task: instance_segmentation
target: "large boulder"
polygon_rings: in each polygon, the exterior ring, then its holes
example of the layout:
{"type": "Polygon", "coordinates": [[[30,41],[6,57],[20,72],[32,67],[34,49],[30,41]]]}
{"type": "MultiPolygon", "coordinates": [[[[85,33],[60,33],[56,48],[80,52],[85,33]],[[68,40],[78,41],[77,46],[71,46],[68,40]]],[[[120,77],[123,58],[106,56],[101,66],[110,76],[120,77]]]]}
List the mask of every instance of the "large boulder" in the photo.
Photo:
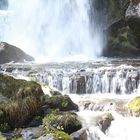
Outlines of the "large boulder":
{"type": "Polygon", "coordinates": [[[16,79],[13,78],[13,77],[6,75],[0,74],[0,131],[7,131],[11,128],[23,127],[24,126],[36,115],[40,113],[40,109],[43,103],[42,104],[42,99],[44,95],[44,94],[40,85],[35,82],[16,79]]]}
{"type": "Polygon", "coordinates": [[[5,42],[0,42],[0,64],[7,63],[12,61],[17,62],[32,61],[35,59],[24,52],[20,49],[16,47],[5,42]]]}
{"type": "Polygon", "coordinates": [[[126,12],[126,19],[129,26],[132,31],[132,32],[136,38],[136,39],[139,44],[139,48],[140,46],[140,0],[132,0],[126,12]]]}

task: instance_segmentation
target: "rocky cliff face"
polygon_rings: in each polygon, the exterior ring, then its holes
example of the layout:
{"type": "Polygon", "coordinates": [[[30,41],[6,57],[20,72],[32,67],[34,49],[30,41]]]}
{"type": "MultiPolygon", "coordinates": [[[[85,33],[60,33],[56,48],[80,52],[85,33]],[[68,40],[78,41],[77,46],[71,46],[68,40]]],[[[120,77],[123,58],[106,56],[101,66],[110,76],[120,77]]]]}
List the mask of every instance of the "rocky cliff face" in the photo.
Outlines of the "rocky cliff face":
{"type": "Polygon", "coordinates": [[[104,30],[107,42],[106,41],[106,46],[103,52],[103,55],[109,57],[134,57],[139,56],[140,52],[139,45],[140,47],[139,39],[140,41],[139,34],[139,22],[135,22],[134,18],[128,18],[130,14],[133,10],[132,6],[133,7],[136,7],[133,9],[138,9],[136,11],[137,15],[140,8],[138,7],[139,3],[139,0],[131,0],[133,1],[127,0],[105,0],[107,1],[101,0],[91,0],[92,2],[92,4],[96,10],[100,15],[99,18],[99,22],[103,23],[102,24],[103,30],[104,30]],[[125,16],[126,13],[126,18],[125,16]]]}
{"type": "MultiPolygon", "coordinates": [[[[129,6],[126,12],[126,19],[129,26],[132,31],[133,35],[135,36],[136,40],[138,43],[139,45],[140,43],[140,0],[132,0],[132,1],[129,6]]],[[[139,46],[140,48],[140,45],[139,46]]]]}

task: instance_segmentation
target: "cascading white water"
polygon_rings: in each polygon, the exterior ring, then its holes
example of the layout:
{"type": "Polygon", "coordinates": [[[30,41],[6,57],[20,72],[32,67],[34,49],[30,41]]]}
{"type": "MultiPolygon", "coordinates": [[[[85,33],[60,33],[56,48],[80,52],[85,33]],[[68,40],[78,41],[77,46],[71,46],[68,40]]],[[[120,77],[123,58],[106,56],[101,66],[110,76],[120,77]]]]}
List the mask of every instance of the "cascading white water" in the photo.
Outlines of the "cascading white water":
{"type": "MultiPolygon", "coordinates": [[[[50,86],[59,90],[64,91],[68,94],[75,103],[79,105],[80,111],[77,113],[81,120],[84,128],[88,128],[88,140],[140,140],[139,130],[140,128],[140,117],[130,117],[130,112],[127,107],[127,103],[135,97],[140,95],[139,93],[140,89],[140,69],[137,64],[139,65],[140,61],[134,60],[133,61],[134,66],[126,65],[120,65],[120,63],[126,63],[126,59],[124,62],[118,61],[119,66],[112,63],[106,62],[98,63],[94,62],[84,63],[77,62],[59,63],[52,63],[36,65],[37,64],[5,64],[0,66],[1,71],[0,72],[9,74],[13,75],[18,78],[23,78],[27,80],[31,80],[38,81],[41,83],[46,83],[50,85],[50,86]],[[106,134],[102,132],[98,124],[98,119],[104,114],[109,112],[113,115],[114,119],[111,123],[110,127],[106,130],[106,134]],[[74,83],[72,87],[72,91],[78,91],[77,94],[70,94],[71,83],[74,83]],[[85,94],[85,93],[81,91],[85,91],[88,93],[91,91],[90,94],[85,94]]],[[[49,88],[45,86],[43,89],[44,93],[49,94],[49,88]]]]}
{"type": "Polygon", "coordinates": [[[1,39],[10,43],[18,46],[26,52],[38,59],[42,58],[46,61],[50,61],[69,60],[76,60],[80,59],[81,60],[92,59],[100,55],[102,50],[102,36],[101,29],[98,28],[98,25],[92,24],[90,22],[89,13],[91,7],[88,0],[23,0],[9,0],[8,14],[6,20],[2,20],[0,24],[4,24],[5,28],[1,36],[1,39]]]}

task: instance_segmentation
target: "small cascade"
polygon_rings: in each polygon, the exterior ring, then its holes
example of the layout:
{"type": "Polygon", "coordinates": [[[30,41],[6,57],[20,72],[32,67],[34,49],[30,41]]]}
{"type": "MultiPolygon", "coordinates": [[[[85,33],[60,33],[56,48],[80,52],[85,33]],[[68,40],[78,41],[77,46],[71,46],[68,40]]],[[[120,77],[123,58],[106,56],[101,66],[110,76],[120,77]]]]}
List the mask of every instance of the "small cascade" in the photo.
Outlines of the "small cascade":
{"type": "MultiPolygon", "coordinates": [[[[19,76],[19,74],[26,77],[30,78],[32,80],[45,83],[52,87],[53,87],[65,93],[89,94],[108,94],[106,93],[115,94],[130,94],[135,92],[136,93],[139,88],[140,78],[140,71],[139,67],[135,67],[127,65],[123,65],[117,66],[107,65],[109,66],[105,67],[101,65],[97,67],[95,64],[91,66],[91,63],[87,64],[87,68],[83,69],[83,66],[79,67],[78,68],[76,64],[68,63],[70,64],[64,63],[62,64],[46,64],[42,66],[42,65],[35,67],[34,65],[24,66],[20,66],[19,64],[16,68],[5,67],[3,71],[12,73],[12,75],[19,76]],[[73,65],[69,68],[68,65],[73,65]]],[[[83,64],[77,63],[81,66],[83,64]]]]}
{"type": "Polygon", "coordinates": [[[86,133],[88,134],[88,140],[140,140],[138,129],[139,130],[140,123],[140,118],[132,117],[130,116],[131,114],[130,110],[127,107],[127,103],[136,96],[140,94],[134,94],[139,92],[140,86],[140,72],[139,61],[134,61],[125,65],[124,64],[125,60],[123,63],[119,60],[118,62],[113,61],[111,62],[77,62],[53,63],[41,64],[33,64],[28,63],[20,64],[9,63],[9,64],[0,65],[0,73],[5,73],[13,76],[19,78],[37,81],[43,85],[46,84],[63,92],[64,93],[69,94],[70,98],[79,106],[80,111],[77,113],[83,125],[83,129],[86,129],[86,133]],[[100,118],[107,113],[111,113],[114,119],[107,128],[103,130],[100,122],[100,118]]]}

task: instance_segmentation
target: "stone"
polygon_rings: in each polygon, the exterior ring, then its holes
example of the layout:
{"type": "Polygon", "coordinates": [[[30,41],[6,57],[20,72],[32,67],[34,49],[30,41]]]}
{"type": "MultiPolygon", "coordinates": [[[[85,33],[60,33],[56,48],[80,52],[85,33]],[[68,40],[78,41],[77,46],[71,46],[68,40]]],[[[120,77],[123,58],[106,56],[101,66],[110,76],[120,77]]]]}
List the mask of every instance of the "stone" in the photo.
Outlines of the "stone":
{"type": "Polygon", "coordinates": [[[43,103],[42,99],[44,95],[44,94],[40,85],[35,82],[16,79],[10,76],[2,74],[0,74],[0,131],[4,131],[4,132],[9,130],[9,128],[16,128],[25,126],[27,123],[31,121],[33,117],[41,113],[40,110],[43,103]]]}
{"type": "Polygon", "coordinates": [[[16,47],[5,42],[0,42],[0,64],[12,62],[12,61],[15,62],[21,62],[28,61],[32,61],[35,59],[24,52],[20,49],[16,47]]]}
{"type": "Polygon", "coordinates": [[[105,133],[107,129],[108,129],[111,124],[111,123],[114,119],[114,118],[111,113],[105,113],[107,114],[103,114],[103,116],[100,116],[102,117],[98,120],[97,124],[101,130],[101,131],[105,133]]]}
{"type": "Polygon", "coordinates": [[[139,48],[140,46],[140,25],[139,27],[140,23],[140,0],[132,0],[126,12],[126,15],[125,16],[128,24],[132,32],[135,37],[137,42],[139,43],[139,48]]]}
{"type": "Polygon", "coordinates": [[[70,134],[76,131],[81,129],[82,128],[82,124],[81,123],[78,119],[78,117],[75,113],[69,112],[59,113],[61,112],[52,112],[51,114],[45,115],[47,116],[43,119],[43,123],[45,127],[48,132],[55,131],[63,131],[69,134],[70,134]]]}
{"type": "Polygon", "coordinates": [[[49,109],[47,108],[55,109],[59,109],[61,111],[72,111],[73,110],[78,111],[78,105],[77,105],[72,101],[68,95],[56,95],[51,97],[47,96],[46,97],[44,107],[44,108],[49,109]]]}
{"type": "Polygon", "coordinates": [[[88,140],[88,136],[87,131],[89,131],[85,128],[83,128],[75,132],[70,135],[71,136],[73,140],[88,140]]]}

